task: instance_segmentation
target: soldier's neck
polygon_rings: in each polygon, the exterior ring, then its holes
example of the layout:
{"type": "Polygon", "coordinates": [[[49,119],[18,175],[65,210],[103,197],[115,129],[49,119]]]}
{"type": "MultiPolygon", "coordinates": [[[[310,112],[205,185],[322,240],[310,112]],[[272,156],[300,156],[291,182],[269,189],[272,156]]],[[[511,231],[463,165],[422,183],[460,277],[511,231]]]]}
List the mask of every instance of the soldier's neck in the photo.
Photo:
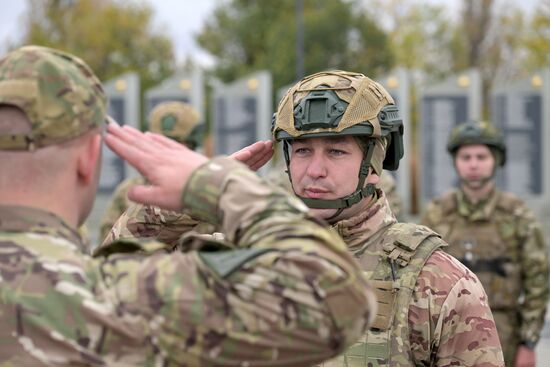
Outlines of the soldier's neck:
{"type": "Polygon", "coordinates": [[[481,201],[488,197],[488,196],[493,190],[495,185],[493,180],[490,180],[482,185],[478,186],[472,186],[465,183],[461,183],[461,189],[472,204],[476,204],[481,201]]]}

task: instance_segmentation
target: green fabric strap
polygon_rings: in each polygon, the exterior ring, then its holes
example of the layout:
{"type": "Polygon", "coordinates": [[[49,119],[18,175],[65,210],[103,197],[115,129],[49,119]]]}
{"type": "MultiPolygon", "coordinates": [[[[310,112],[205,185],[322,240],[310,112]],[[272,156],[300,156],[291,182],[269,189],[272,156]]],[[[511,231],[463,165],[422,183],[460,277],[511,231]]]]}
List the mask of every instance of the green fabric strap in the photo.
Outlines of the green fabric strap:
{"type": "Polygon", "coordinates": [[[240,249],[227,251],[207,252],[202,251],[198,253],[200,258],[204,261],[204,263],[222,278],[225,278],[229,276],[235,271],[242,267],[247,262],[263,254],[271,251],[275,251],[275,249],[265,248],[251,248],[247,249],[240,249]]]}

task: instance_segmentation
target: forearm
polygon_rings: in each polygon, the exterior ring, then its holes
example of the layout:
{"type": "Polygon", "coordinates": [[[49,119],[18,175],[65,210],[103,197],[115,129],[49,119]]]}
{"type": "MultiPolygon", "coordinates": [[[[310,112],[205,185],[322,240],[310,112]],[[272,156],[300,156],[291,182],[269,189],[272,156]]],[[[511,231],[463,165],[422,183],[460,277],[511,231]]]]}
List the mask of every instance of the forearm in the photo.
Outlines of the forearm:
{"type": "Polygon", "coordinates": [[[523,341],[532,345],[536,344],[540,336],[540,333],[544,325],[544,318],[546,311],[550,290],[549,289],[549,266],[547,250],[540,229],[538,225],[534,225],[529,237],[524,241],[524,249],[522,252],[522,288],[524,292],[524,299],[520,311],[520,336],[523,341]]]}
{"type": "Polygon", "coordinates": [[[187,185],[183,205],[193,214],[206,215],[205,219],[222,225],[239,250],[214,253],[188,253],[158,254],[138,259],[119,257],[110,261],[114,279],[120,279],[116,293],[124,297],[119,301],[133,314],[144,314],[151,324],[152,338],[160,349],[175,362],[196,361],[204,365],[228,366],[235,365],[307,366],[336,355],[359,337],[373,312],[373,298],[360,270],[339,238],[310,218],[301,203],[260,183],[258,176],[248,177],[249,171],[231,163],[214,160],[198,170],[187,185]],[[244,186],[239,178],[247,179],[244,186]],[[142,274],[136,279],[131,274],[142,274]],[[213,186],[204,187],[207,181],[213,186]],[[214,215],[208,211],[214,208],[214,215]]]}

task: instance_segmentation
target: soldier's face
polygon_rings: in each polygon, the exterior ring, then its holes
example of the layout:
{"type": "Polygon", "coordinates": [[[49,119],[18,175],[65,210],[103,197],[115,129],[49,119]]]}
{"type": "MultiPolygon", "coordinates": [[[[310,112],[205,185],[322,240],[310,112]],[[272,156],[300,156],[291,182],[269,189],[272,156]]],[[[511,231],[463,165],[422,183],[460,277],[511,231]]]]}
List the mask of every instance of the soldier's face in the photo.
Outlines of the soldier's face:
{"type": "MultiPolygon", "coordinates": [[[[291,146],[291,156],[289,168],[292,178],[292,182],[295,193],[302,197],[317,199],[337,199],[348,195],[354,192],[358,183],[358,174],[363,155],[361,148],[353,137],[346,136],[342,137],[311,138],[294,140],[291,146]]],[[[322,219],[330,218],[335,213],[337,209],[312,209],[313,214],[322,219]]],[[[367,181],[375,179],[379,177],[368,176],[367,181]]]]}
{"type": "Polygon", "coordinates": [[[495,159],[491,151],[487,146],[479,144],[473,145],[466,145],[459,148],[455,156],[455,166],[460,179],[470,187],[475,189],[483,187],[492,176],[495,165],[495,159]]]}

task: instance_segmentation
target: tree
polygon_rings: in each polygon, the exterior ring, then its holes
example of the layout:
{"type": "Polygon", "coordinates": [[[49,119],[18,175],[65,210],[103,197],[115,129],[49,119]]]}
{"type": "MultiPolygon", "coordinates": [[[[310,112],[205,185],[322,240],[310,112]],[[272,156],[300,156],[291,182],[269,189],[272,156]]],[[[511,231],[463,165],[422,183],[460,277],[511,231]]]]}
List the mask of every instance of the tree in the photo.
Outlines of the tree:
{"type": "Polygon", "coordinates": [[[550,67],[550,0],[543,0],[538,6],[533,17],[529,28],[530,30],[529,34],[526,36],[525,45],[527,52],[527,57],[526,66],[530,71],[546,67],[550,67]]]}
{"type": "Polygon", "coordinates": [[[448,50],[453,36],[454,27],[446,12],[446,7],[442,5],[436,5],[425,2],[398,0],[363,0],[360,5],[372,14],[383,26],[388,35],[392,52],[395,57],[396,65],[413,70],[422,70],[434,77],[440,77],[448,74],[452,68],[451,56],[448,50]]]}
{"type": "MultiPolygon", "coordinates": [[[[269,69],[273,75],[275,89],[293,82],[295,78],[296,52],[296,16],[294,0],[265,1],[251,0],[233,0],[221,4],[197,36],[198,44],[217,58],[216,74],[223,80],[227,81],[259,69],[269,69]]],[[[386,35],[371,18],[355,6],[355,2],[339,0],[330,1],[318,0],[305,0],[303,13],[304,35],[305,73],[309,74],[331,68],[351,69],[371,75],[390,68],[393,62],[386,35]]]]}
{"type": "Polygon", "coordinates": [[[61,49],[77,55],[87,62],[102,80],[107,80],[128,71],[135,71],[141,76],[142,91],[158,83],[172,73],[174,66],[174,57],[172,43],[168,37],[152,30],[152,10],[148,4],[107,0],[29,0],[28,13],[24,15],[23,29],[24,35],[22,39],[23,44],[35,44],[61,49]]]}

